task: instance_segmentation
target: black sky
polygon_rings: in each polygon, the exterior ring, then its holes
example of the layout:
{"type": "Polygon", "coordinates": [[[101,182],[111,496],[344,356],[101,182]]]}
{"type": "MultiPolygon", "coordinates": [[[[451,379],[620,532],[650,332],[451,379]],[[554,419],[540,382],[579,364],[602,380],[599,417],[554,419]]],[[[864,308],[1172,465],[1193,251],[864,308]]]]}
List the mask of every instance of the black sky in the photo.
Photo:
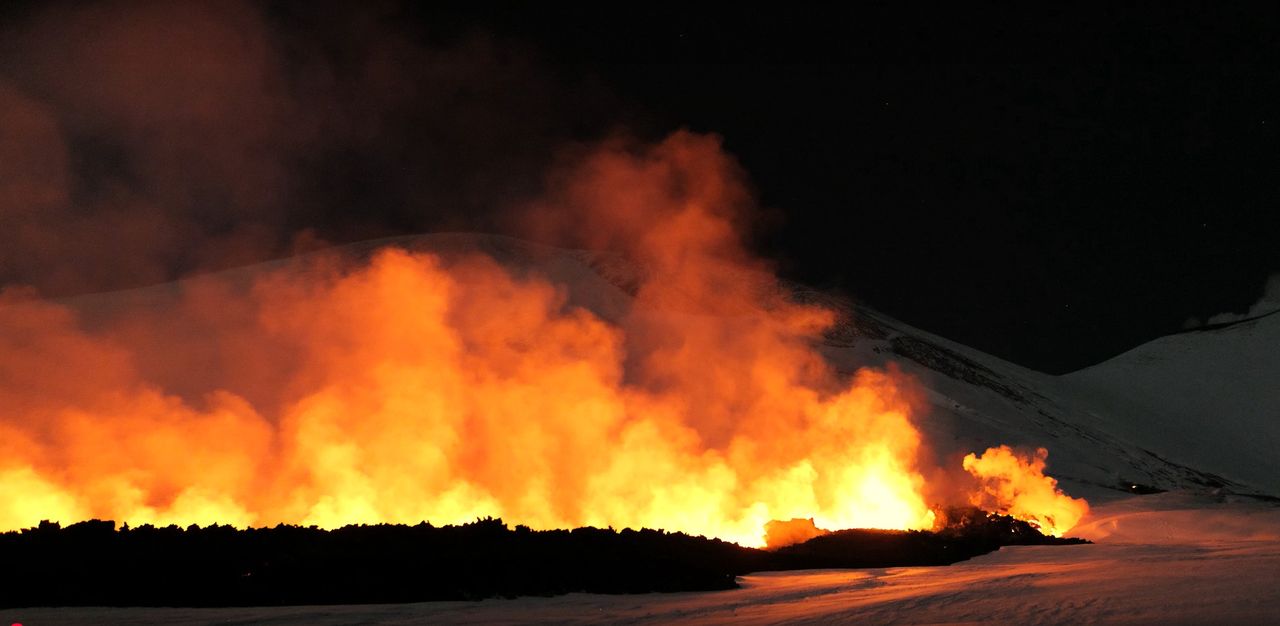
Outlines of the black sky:
{"type": "Polygon", "coordinates": [[[682,67],[673,81],[667,68],[640,69],[638,81],[674,83],[680,96],[655,105],[695,129],[719,131],[756,181],[765,205],[781,208],[787,219],[765,242],[801,280],[836,286],[918,326],[1036,368],[1065,372],[1177,328],[1186,318],[1246,307],[1257,299],[1266,276],[1280,267],[1276,133],[1280,75],[1268,68],[1109,65],[1100,67],[983,64],[962,66],[682,67]]]}
{"type": "MultiPolygon", "coordinates": [[[[1133,5],[1124,13],[1053,8],[983,14],[967,6],[944,15],[862,3],[835,12],[818,4],[766,8],[604,5],[387,3],[368,9],[345,3],[264,2],[248,10],[172,9],[165,3],[97,3],[100,13],[76,16],[80,4],[11,3],[0,10],[0,77],[28,113],[46,107],[68,143],[71,206],[59,220],[99,214],[161,216],[171,233],[198,233],[214,247],[252,235],[252,250],[272,250],[304,228],[331,242],[443,228],[495,228],[488,215],[537,192],[543,172],[566,142],[590,141],[620,129],[654,141],[679,128],[717,133],[745,168],[772,220],[757,231],[755,245],[793,279],[838,290],[909,323],[1035,369],[1057,373],[1090,365],[1156,336],[1180,330],[1187,318],[1248,309],[1280,262],[1280,142],[1280,69],[1266,52],[1277,21],[1248,7],[1133,5]],[[213,32],[191,66],[228,85],[252,85],[245,97],[220,92],[208,101],[168,89],[188,73],[164,24],[191,19],[205,20],[183,37],[213,32]],[[102,50],[122,52],[114,71],[155,75],[142,89],[78,88],[102,73],[82,70],[102,50]],[[93,24],[134,10],[147,19],[117,19],[109,48],[86,47],[82,59],[65,50],[98,36],[93,24]],[[219,51],[225,27],[258,29],[259,52],[219,51]],[[164,117],[151,129],[145,112],[173,104],[203,115],[164,117]],[[246,176],[279,182],[279,193],[241,184],[246,176]]],[[[175,241],[122,274],[98,252],[77,263],[102,268],[105,279],[50,294],[127,286],[246,257],[214,260],[175,241]]],[[[0,267],[0,282],[38,282],[45,261],[28,259],[28,270],[0,267]]],[[[97,221],[87,220],[74,250],[99,248],[97,221]]]]}
{"type": "Polygon", "coordinates": [[[555,65],[596,75],[628,105],[631,126],[658,133],[678,126],[718,133],[749,172],[764,204],[784,216],[758,240],[792,278],[838,289],[919,327],[1037,369],[1057,373],[1087,366],[1161,334],[1179,331],[1188,318],[1246,309],[1258,299],[1267,276],[1280,269],[1280,142],[1280,70],[1255,45],[1270,18],[1243,9],[1224,14],[1166,7],[1127,15],[1036,14],[1004,16],[999,24],[971,15],[914,22],[863,5],[834,15],[803,7],[742,12],[632,10],[623,17],[567,12],[540,16],[507,12],[476,18],[498,32],[537,43],[555,65]],[[1025,48],[1003,48],[1002,29],[1025,48]]]}

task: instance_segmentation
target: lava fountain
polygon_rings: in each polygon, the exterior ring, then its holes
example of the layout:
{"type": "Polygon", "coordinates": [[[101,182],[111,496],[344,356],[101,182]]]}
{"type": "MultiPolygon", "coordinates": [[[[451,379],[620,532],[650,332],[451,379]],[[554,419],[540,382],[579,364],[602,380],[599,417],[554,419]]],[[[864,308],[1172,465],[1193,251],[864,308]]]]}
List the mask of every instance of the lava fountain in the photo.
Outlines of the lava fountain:
{"type": "MultiPolygon", "coordinates": [[[[652,148],[611,142],[577,159],[551,180],[548,197],[527,211],[538,237],[621,252],[639,268],[627,311],[612,320],[570,303],[565,287],[536,272],[510,268],[483,254],[441,255],[386,247],[365,260],[324,253],[255,273],[248,281],[215,275],[181,283],[177,304],[163,311],[128,310],[87,325],[68,308],[12,289],[0,296],[0,530],[100,517],[135,524],[236,524],[458,523],[489,515],[536,528],[595,526],[663,528],[762,546],[769,521],[811,517],[818,527],[924,529],[935,525],[921,472],[921,437],[911,420],[921,407],[913,380],[892,368],[838,376],[815,349],[834,312],[792,300],[770,270],[740,242],[753,208],[740,171],[714,138],[680,132],[652,148]]],[[[982,503],[1061,533],[1077,521],[1087,505],[1064,495],[1042,474],[1043,456],[1030,461],[999,448],[965,460],[964,468],[982,479],[982,503]]]]}

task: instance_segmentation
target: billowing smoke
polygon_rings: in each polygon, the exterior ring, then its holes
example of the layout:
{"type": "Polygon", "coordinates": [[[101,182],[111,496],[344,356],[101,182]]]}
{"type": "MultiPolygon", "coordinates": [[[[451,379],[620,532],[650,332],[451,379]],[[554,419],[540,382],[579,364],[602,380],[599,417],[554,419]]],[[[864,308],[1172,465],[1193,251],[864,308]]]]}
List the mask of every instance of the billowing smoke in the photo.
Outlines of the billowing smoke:
{"type": "Polygon", "coordinates": [[[1086,500],[1069,497],[1058,489],[1056,480],[1044,473],[1048,452],[1043,448],[1037,449],[1033,455],[1021,455],[1004,445],[984,451],[983,455],[969,454],[962,461],[964,469],[981,481],[981,486],[971,497],[971,503],[986,510],[1009,515],[1034,523],[1043,533],[1059,536],[1072,528],[1087,514],[1089,508],[1086,500]]]}
{"type": "Polygon", "coordinates": [[[739,225],[753,210],[739,170],[713,137],[677,133],[656,146],[610,142],[580,157],[553,177],[545,200],[531,207],[531,219],[567,229],[564,235],[618,247],[643,267],[630,309],[614,322],[567,303],[562,287],[539,275],[515,273],[483,255],[442,256],[387,248],[367,260],[321,254],[237,281],[236,274],[207,276],[182,284],[176,305],[151,312],[125,305],[118,316],[107,313],[90,328],[64,307],[10,292],[0,310],[0,425],[5,448],[0,485],[0,526],[13,528],[51,517],[67,520],[93,516],[140,523],[339,524],[364,522],[459,522],[490,514],[538,527],[597,525],[663,527],[762,545],[768,521],[811,517],[821,527],[928,528],[935,519],[922,494],[914,383],[895,371],[862,370],[850,379],[836,375],[814,348],[833,313],[793,302],[769,272],[742,247],[739,225]]]}
{"type": "MultiPolygon", "coordinates": [[[[617,138],[560,150],[579,108],[556,96],[555,80],[480,34],[429,47],[388,13],[350,9],[323,21],[239,2],[60,5],[39,11],[7,35],[0,80],[0,283],[25,284],[0,291],[0,529],[96,517],[136,523],[308,524],[462,522],[487,514],[536,527],[642,526],[681,530],[762,545],[770,520],[808,520],[809,531],[854,527],[927,528],[936,520],[926,500],[921,436],[911,421],[921,406],[914,381],[892,368],[838,375],[815,348],[835,313],[793,301],[771,270],[742,243],[758,213],[743,173],[716,137],[679,132],[654,145],[617,138]],[[563,284],[480,253],[448,254],[388,248],[364,256],[333,251],[245,271],[201,275],[178,284],[69,305],[35,295],[59,295],[151,283],[315,246],[316,239],[360,239],[383,232],[448,225],[448,216],[498,216],[535,238],[622,253],[638,271],[629,284],[627,306],[608,318],[570,303],[563,284]]],[[[1043,460],[1010,459],[1010,472],[1028,471],[1044,493],[1043,460]]],[[[808,531],[784,524],[773,534],[794,540],[808,531]]]]}
{"type": "Polygon", "coordinates": [[[1280,310],[1280,272],[1269,276],[1263,288],[1263,295],[1243,313],[1226,312],[1217,314],[1209,317],[1206,323],[1210,325],[1229,323],[1257,317],[1280,310]]]}
{"type": "Polygon", "coordinates": [[[485,228],[494,213],[535,195],[545,166],[562,141],[599,132],[610,99],[587,78],[555,76],[539,66],[532,51],[485,34],[407,18],[397,3],[364,7],[336,5],[312,12],[232,0],[228,2],[180,1],[69,3],[34,8],[0,35],[0,284],[23,283],[54,295],[111,289],[169,280],[188,273],[285,255],[320,239],[342,243],[390,233],[446,228],[485,228]]]}

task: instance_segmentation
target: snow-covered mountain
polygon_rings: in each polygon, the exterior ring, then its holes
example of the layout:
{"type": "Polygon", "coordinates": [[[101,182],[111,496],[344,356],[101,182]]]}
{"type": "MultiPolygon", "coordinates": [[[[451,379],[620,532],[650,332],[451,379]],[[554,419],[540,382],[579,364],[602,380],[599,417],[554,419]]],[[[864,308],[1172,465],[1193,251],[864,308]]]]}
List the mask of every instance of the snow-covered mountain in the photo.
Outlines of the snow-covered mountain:
{"type": "Polygon", "coordinates": [[[1189,331],[1156,339],[1105,362],[1065,376],[1061,381],[1098,407],[1082,415],[1080,419],[1130,441],[1141,442],[1182,463],[1250,484],[1269,494],[1280,494],[1280,311],[1263,316],[1206,329],[1189,331]]]}
{"type": "MultiPolygon", "coordinates": [[[[822,352],[842,372],[894,362],[922,383],[931,409],[917,420],[940,463],[959,463],[959,455],[999,444],[1049,449],[1049,470],[1070,494],[1097,500],[1128,493],[1184,489],[1267,496],[1280,494],[1280,368],[1280,314],[1161,338],[1100,364],[1062,377],[1033,371],[915,328],[865,306],[799,285],[790,285],[797,299],[822,303],[842,312],[843,320],[826,334],[822,352]]],[[[614,255],[549,247],[498,235],[431,234],[365,242],[346,246],[346,252],[362,256],[388,245],[448,255],[482,252],[516,272],[536,272],[565,287],[570,303],[590,310],[605,319],[617,320],[629,310],[635,287],[644,270],[614,255]]],[[[174,283],[121,292],[87,295],[65,300],[89,323],[132,307],[167,307],[181,290],[174,283]]],[[[287,259],[221,273],[220,277],[248,281],[263,270],[293,262],[287,259]]]]}
{"type": "Polygon", "coordinates": [[[1275,460],[1280,423],[1280,355],[1274,349],[1280,336],[1280,316],[1194,337],[1183,335],[1161,338],[1101,364],[1061,377],[1033,371],[901,323],[873,310],[854,305],[854,314],[878,327],[880,336],[866,335],[849,345],[824,347],[832,361],[852,367],[892,360],[924,382],[932,409],[919,423],[944,456],[962,448],[978,450],[1001,443],[1049,449],[1049,473],[1060,479],[1069,492],[1099,499],[1125,492],[1140,493],[1176,489],[1267,496],[1280,492],[1280,464],[1275,460]]]}

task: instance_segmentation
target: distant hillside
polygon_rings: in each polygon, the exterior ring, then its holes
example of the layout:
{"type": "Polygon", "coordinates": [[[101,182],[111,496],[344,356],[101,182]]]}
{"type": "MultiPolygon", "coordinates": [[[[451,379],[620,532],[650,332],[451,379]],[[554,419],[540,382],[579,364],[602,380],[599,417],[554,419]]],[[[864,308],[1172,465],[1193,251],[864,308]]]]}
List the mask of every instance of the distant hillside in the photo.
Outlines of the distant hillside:
{"type": "Polygon", "coordinates": [[[1171,458],[1254,485],[1272,495],[1280,494],[1280,391],[1280,315],[1272,314],[1252,319],[1162,337],[1095,366],[1064,376],[1065,380],[1101,407],[1091,419],[1117,434],[1155,447],[1171,458]]]}

